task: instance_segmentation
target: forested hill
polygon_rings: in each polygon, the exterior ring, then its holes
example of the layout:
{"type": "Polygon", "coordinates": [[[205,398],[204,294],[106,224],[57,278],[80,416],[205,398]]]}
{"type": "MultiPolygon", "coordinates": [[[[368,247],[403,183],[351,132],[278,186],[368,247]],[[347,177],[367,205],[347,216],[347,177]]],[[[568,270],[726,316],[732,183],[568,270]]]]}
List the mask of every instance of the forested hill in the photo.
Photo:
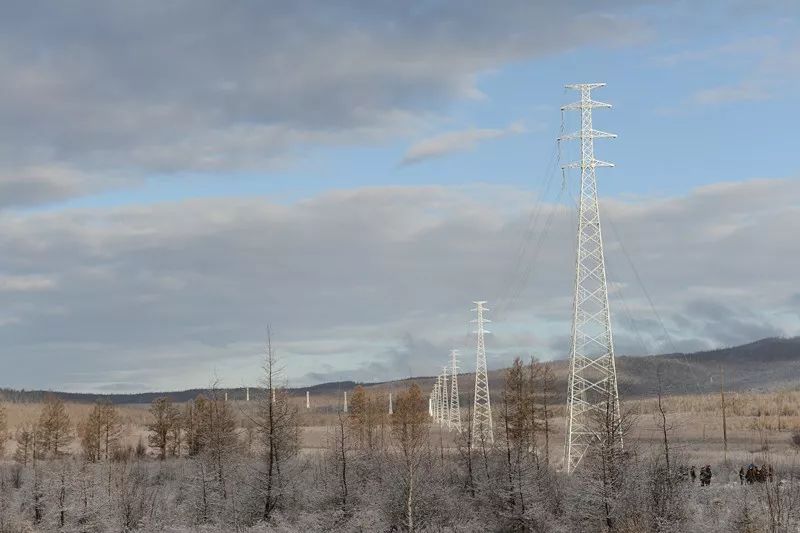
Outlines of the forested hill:
{"type": "Polygon", "coordinates": [[[797,388],[800,383],[800,337],[788,338],[769,338],[739,346],[686,354],[670,354],[651,357],[619,357],[618,363],[620,390],[636,396],[653,394],[657,389],[657,372],[660,367],[664,389],[674,394],[719,392],[723,377],[725,390],[742,391],[762,391],[797,388]]]}
{"type": "MultiPolygon", "coordinates": [[[[658,387],[658,374],[661,373],[662,389],[669,394],[692,394],[716,392],[720,390],[723,369],[726,391],[762,391],[800,387],[800,337],[787,338],[769,338],[739,346],[686,354],[669,354],[653,356],[624,356],[616,358],[620,394],[627,397],[642,397],[654,395],[658,387]]],[[[208,389],[193,389],[182,391],[100,395],[96,394],[0,389],[0,394],[6,402],[35,402],[52,393],[68,401],[91,403],[104,397],[117,404],[149,403],[158,396],[168,396],[177,402],[187,401],[202,393],[208,393],[208,389]]],[[[302,396],[309,390],[313,396],[326,395],[337,397],[343,391],[350,390],[358,384],[351,381],[322,383],[314,386],[288,390],[291,394],[302,396]]],[[[551,363],[555,378],[553,389],[555,396],[562,396],[566,389],[567,361],[559,360],[551,363]]],[[[433,377],[421,377],[408,380],[365,385],[371,387],[400,389],[412,381],[418,383],[426,390],[432,386],[433,377]]],[[[490,371],[490,385],[494,391],[500,390],[504,370],[490,371]]],[[[219,389],[220,394],[227,392],[230,399],[237,400],[245,399],[245,388],[229,389],[219,389]]],[[[461,387],[462,393],[470,392],[467,386],[473,374],[461,374],[460,381],[467,380],[461,387]]],[[[251,388],[252,398],[260,393],[259,389],[251,388]]]]}
{"type": "MultiPolygon", "coordinates": [[[[101,399],[110,401],[115,404],[149,404],[156,398],[166,396],[177,402],[183,402],[194,398],[201,394],[210,395],[212,390],[199,388],[180,391],[147,392],[127,394],[108,394],[78,393],[38,390],[29,391],[0,388],[0,398],[9,402],[39,402],[46,396],[51,394],[68,401],[80,403],[92,403],[101,399]]],[[[336,393],[354,388],[358,383],[351,381],[325,383],[298,389],[289,389],[290,393],[303,396],[307,390],[313,394],[321,394],[336,393]]],[[[217,394],[227,394],[230,400],[244,400],[247,394],[246,388],[220,388],[215,390],[217,394]]],[[[264,388],[252,387],[250,391],[251,398],[256,398],[259,394],[263,394],[264,388]]]]}

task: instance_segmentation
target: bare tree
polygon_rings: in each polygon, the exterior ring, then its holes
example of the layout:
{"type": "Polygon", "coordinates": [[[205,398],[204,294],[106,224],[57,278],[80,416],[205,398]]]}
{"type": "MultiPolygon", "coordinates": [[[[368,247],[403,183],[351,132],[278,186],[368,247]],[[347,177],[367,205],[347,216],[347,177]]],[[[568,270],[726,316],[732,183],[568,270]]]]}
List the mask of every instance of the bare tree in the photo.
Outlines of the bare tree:
{"type": "Polygon", "coordinates": [[[726,405],[725,398],[725,380],[724,367],[720,366],[721,375],[720,394],[722,418],[723,440],[724,460],[727,465],[728,459],[728,450],[727,427],[726,405]]]}
{"type": "MultiPolygon", "coordinates": [[[[658,424],[663,436],[663,449],[665,464],[667,472],[671,471],[670,458],[669,433],[673,428],[668,422],[662,395],[662,376],[660,364],[657,370],[657,396],[658,424]]],[[[667,476],[669,482],[669,476],[667,476]]]]}
{"type": "Polygon", "coordinates": [[[423,452],[429,439],[429,425],[426,402],[418,385],[412,384],[406,391],[398,395],[392,419],[392,434],[397,447],[400,451],[403,464],[403,485],[405,489],[405,525],[410,532],[416,531],[415,516],[416,501],[421,497],[416,490],[421,462],[423,457],[423,452]]]}
{"type": "Polygon", "coordinates": [[[340,410],[337,415],[337,424],[335,428],[335,436],[333,440],[333,455],[337,468],[341,498],[341,505],[343,510],[347,509],[348,499],[348,455],[351,449],[349,432],[347,421],[345,416],[340,410]]]}
{"type": "Polygon", "coordinates": [[[657,379],[656,424],[661,434],[662,446],[661,460],[656,460],[651,469],[651,498],[654,521],[661,524],[677,523],[683,519],[683,503],[677,487],[679,473],[676,467],[670,440],[670,436],[675,427],[668,419],[666,406],[663,396],[663,382],[662,369],[660,364],[657,368],[657,379]]]}
{"type": "Polygon", "coordinates": [[[44,407],[40,415],[38,426],[40,434],[40,445],[42,452],[53,457],[58,457],[73,440],[71,422],[63,401],[55,395],[49,394],[45,399],[44,407]]]}
{"type": "Polygon", "coordinates": [[[367,439],[368,428],[367,427],[368,417],[367,394],[363,386],[357,385],[351,394],[348,407],[348,421],[351,432],[357,437],[358,443],[363,448],[367,439]]]}
{"type": "Polygon", "coordinates": [[[85,457],[89,462],[95,462],[103,459],[108,461],[119,442],[122,430],[117,411],[113,404],[106,400],[96,403],[86,420],[79,426],[79,434],[85,457]]]}
{"type": "Polygon", "coordinates": [[[263,453],[262,457],[265,469],[259,472],[258,481],[263,499],[262,516],[263,520],[269,520],[274,510],[280,506],[285,472],[283,467],[298,453],[300,434],[296,408],[291,405],[285,392],[276,390],[281,374],[277,358],[271,344],[271,330],[268,326],[266,351],[264,365],[264,385],[266,390],[259,402],[254,422],[263,443],[263,453]]]}
{"type": "Polygon", "coordinates": [[[552,369],[550,364],[545,364],[542,373],[542,412],[543,426],[545,441],[545,446],[544,451],[546,464],[550,465],[549,454],[550,448],[549,444],[550,432],[550,425],[549,421],[552,415],[549,402],[552,391],[553,379],[552,369]]]}
{"type": "Polygon", "coordinates": [[[33,492],[33,521],[34,525],[38,525],[41,521],[43,512],[42,505],[42,495],[41,484],[38,465],[38,460],[41,454],[38,428],[34,429],[32,441],[32,462],[33,484],[32,490],[33,492]]]}
{"type": "Polygon", "coordinates": [[[367,392],[364,387],[359,385],[354,390],[349,402],[349,422],[352,429],[357,434],[359,446],[363,449],[374,451],[380,443],[380,428],[384,425],[386,416],[385,405],[385,398],[381,395],[367,392]]]}
{"type": "Polygon", "coordinates": [[[67,497],[67,478],[69,474],[68,470],[69,462],[61,462],[58,474],[58,491],[57,495],[58,515],[58,519],[59,529],[63,529],[66,524],[67,512],[67,505],[66,501],[67,497]]]}
{"type": "MultiPolygon", "coordinates": [[[[770,533],[780,533],[791,530],[792,526],[797,527],[797,518],[800,499],[800,484],[794,472],[786,472],[786,479],[780,480],[781,475],[777,472],[768,476],[765,482],[761,484],[761,498],[766,509],[766,516],[768,520],[767,528],[770,533]]],[[[772,462],[767,454],[765,461],[771,470],[772,462]]]]}
{"type": "Polygon", "coordinates": [[[472,419],[472,404],[468,402],[468,412],[462,432],[457,436],[457,446],[461,460],[463,463],[466,474],[464,484],[471,497],[474,498],[476,489],[474,476],[473,455],[473,439],[474,437],[472,419]]]}
{"type": "Polygon", "coordinates": [[[108,461],[115,448],[119,445],[119,441],[122,434],[122,426],[118,411],[114,405],[108,400],[104,400],[98,404],[100,425],[103,448],[102,452],[104,460],[108,461]]]}
{"type": "Polygon", "coordinates": [[[34,447],[34,439],[35,435],[38,430],[36,427],[29,424],[26,424],[17,430],[16,439],[17,445],[14,454],[14,460],[18,463],[27,466],[30,459],[32,459],[34,447]]]}
{"type": "Polygon", "coordinates": [[[229,405],[214,387],[211,393],[211,398],[206,401],[203,409],[199,411],[199,436],[202,448],[213,471],[215,479],[221,492],[223,499],[227,499],[226,471],[225,466],[227,462],[239,449],[239,444],[236,417],[229,405]]]}
{"type": "MultiPolygon", "coordinates": [[[[7,425],[7,416],[5,406],[0,402],[0,442],[4,443],[6,439],[7,425]]],[[[4,454],[4,448],[0,445],[0,459],[4,454]]]]}
{"type": "Polygon", "coordinates": [[[92,463],[99,461],[101,457],[102,429],[99,413],[96,404],[94,409],[84,421],[78,425],[78,432],[82,449],[86,460],[92,463]]]}
{"type": "Polygon", "coordinates": [[[201,415],[198,410],[202,411],[205,407],[206,399],[204,395],[201,394],[196,397],[194,401],[186,404],[183,411],[181,423],[185,431],[185,441],[187,453],[190,457],[199,454],[202,446],[199,419],[201,415]]]}
{"type": "Polygon", "coordinates": [[[146,509],[147,476],[146,463],[133,462],[119,464],[115,483],[117,490],[115,501],[120,529],[127,532],[138,528],[145,515],[146,509]]]}
{"type": "Polygon", "coordinates": [[[502,441],[505,449],[505,460],[507,483],[507,501],[509,509],[516,524],[511,527],[524,527],[521,522],[525,513],[525,496],[527,489],[528,479],[531,469],[538,469],[539,463],[536,436],[538,430],[537,409],[535,398],[535,384],[538,380],[538,371],[533,359],[526,369],[520,358],[516,358],[511,367],[506,372],[501,407],[501,421],[504,429],[502,441]]]}
{"type": "Polygon", "coordinates": [[[625,507],[619,505],[625,485],[629,455],[623,448],[623,442],[634,421],[633,416],[617,406],[611,394],[602,408],[594,411],[590,420],[596,439],[585,455],[574,476],[580,482],[587,515],[598,522],[593,526],[598,530],[617,531],[625,507]]]}
{"type": "Polygon", "coordinates": [[[168,448],[172,440],[172,431],[175,425],[178,421],[179,414],[177,409],[173,404],[170,398],[166,397],[162,397],[154,399],[149,410],[153,420],[148,425],[148,443],[150,447],[159,450],[159,458],[163,461],[167,456],[168,448]]]}

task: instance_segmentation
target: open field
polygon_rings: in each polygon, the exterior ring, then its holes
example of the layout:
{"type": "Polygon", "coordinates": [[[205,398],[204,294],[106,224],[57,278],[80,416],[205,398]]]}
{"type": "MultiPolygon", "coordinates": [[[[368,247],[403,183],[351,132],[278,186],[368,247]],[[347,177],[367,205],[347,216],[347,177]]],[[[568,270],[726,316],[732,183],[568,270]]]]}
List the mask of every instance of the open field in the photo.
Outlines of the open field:
{"type": "MultiPolygon", "coordinates": [[[[211,474],[218,464],[212,453],[156,460],[157,450],[149,449],[149,458],[93,463],[84,462],[77,438],[68,448],[69,455],[21,467],[12,458],[17,432],[38,418],[42,405],[5,403],[9,428],[4,461],[0,461],[0,493],[0,528],[1,532],[71,530],[60,526],[62,520],[81,531],[199,531],[221,533],[233,527],[242,532],[388,531],[406,497],[400,488],[409,474],[387,416],[377,425],[375,450],[358,447],[356,426],[347,425],[348,444],[343,447],[337,413],[338,395],[313,397],[311,409],[306,409],[304,398],[291,397],[286,400],[296,408],[301,429],[300,453],[282,463],[280,505],[268,521],[262,521],[263,487],[265,469],[263,444],[248,442],[248,427],[258,402],[229,402],[238,420],[240,447],[224,456],[224,483],[211,474]],[[347,472],[347,511],[342,515],[342,472],[347,472]],[[90,507],[79,503],[87,496],[93,502],[90,507]],[[347,471],[342,469],[341,453],[346,457],[347,471]],[[41,507],[40,519],[33,513],[41,507]]],[[[724,460],[720,398],[714,395],[679,396],[666,398],[668,435],[674,469],[710,464],[714,475],[710,489],[680,478],[669,491],[658,496],[663,442],[653,399],[632,400],[623,405],[634,421],[624,443],[629,456],[624,484],[615,498],[614,519],[625,525],[618,530],[627,533],[652,531],[652,516],[663,516],[675,522],[668,531],[749,532],[793,530],[768,526],[775,523],[800,524],[794,503],[800,495],[798,450],[791,446],[791,434],[800,424],[798,393],[734,394],[727,397],[728,461],[724,460]],[[737,469],[749,463],[774,465],[776,483],[740,487],[737,469]],[[769,505],[776,500],[784,507],[770,516],[769,505]]],[[[496,496],[513,494],[505,484],[507,463],[498,411],[501,401],[495,401],[495,446],[482,459],[480,450],[474,450],[474,494],[469,496],[463,441],[454,433],[432,424],[425,443],[415,452],[420,470],[419,531],[506,531],[508,504],[496,496]],[[430,507],[430,494],[436,494],[437,508],[430,507]],[[472,503],[465,508],[460,502],[464,497],[472,503]]],[[[548,533],[577,531],[587,519],[563,509],[578,509],[593,497],[581,478],[564,476],[562,465],[564,434],[563,406],[556,406],[549,422],[549,450],[545,448],[545,433],[539,432],[536,441],[538,459],[528,455],[527,480],[519,489],[537,512],[524,518],[548,533]],[[552,469],[531,467],[548,456],[552,469]]],[[[117,405],[122,425],[121,445],[132,447],[147,440],[150,413],[147,405],[117,405]]],[[[72,403],[66,405],[74,429],[84,422],[92,406],[72,403]]],[[[382,405],[384,398],[377,387],[372,398],[382,405]]]]}
{"type": "MultiPolygon", "coordinates": [[[[791,433],[800,427],[800,391],[782,391],[771,393],[730,393],[726,397],[728,454],[731,460],[738,463],[756,462],[767,452],[793,459],[795,452],[791,445],[791,433]]],[[[722,418],[719,395],[685,395],[666,397],[665,402],[670,430],[671,446],[693,464],[722,462],[723,456],[722,418]]],[[[328,445],[341,403],[339,395],[326,394],[312,397],[312,408],[307,410],[304,398],[295,397],[290,400],[299,411],[302,429],[302,446],[310,450],[324,448],[328,445]]],[[[662,439],[655,415],[655,399],[640,399],[624,402],[623,407],[632,413],[635,422],[628,440],[631,446],[644,450],[661,445],[662,439]]],[[[141,437],[146,441],[147,425],[151,417],[146,404],[117,405],[123,429],[122,443],[134,447],[141,437]]],[[[6,457],[14,449],[17,430],[36,421],[41,410],[41,403],[6,403],[7,426],[6,457]]],[[[563,451],[564,431],[563,405],[555,405],[550,423],[550,456],[557,464],[563,451]]],[[[84,421],[92,408],[91,404],[66,403],[67,411],[74,427],[84,421]]],[[[231,402],[243,425],[256,402],[231,402]]],[[[446,447],[454,446],[452,433],[445,431],[443,441],[446,447]]],[[[435,424],[432,428],[432,441],[439,443],[439,429],[435,424]]],[[[367,388],[378,395],[385,391],[381,386],[367,388]]],[[[80,450],[76,439],[69,450],[77,454],[80,450]]],[[[462,411],[462,420],[469,415],[465,407],[462,411]]],[[[463,395],[462,405],[469,401],[469,396],[463,395]]],[[[388,392],[383,397],[388,404],[388,392]]]]}

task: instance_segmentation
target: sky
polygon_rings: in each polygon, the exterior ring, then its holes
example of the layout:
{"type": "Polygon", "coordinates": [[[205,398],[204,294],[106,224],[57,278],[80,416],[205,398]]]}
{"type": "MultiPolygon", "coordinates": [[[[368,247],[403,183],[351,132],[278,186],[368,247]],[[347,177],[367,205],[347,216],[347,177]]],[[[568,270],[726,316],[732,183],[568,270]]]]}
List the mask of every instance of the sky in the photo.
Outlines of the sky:
{"type": "Polygon", "coordinates": [[[460,349],[463,371],[474,368],[473,300],[488,300],[491,333],[487,338],[489,367],[504,367],[516,356],[563,359],[569,352],[578,176],[559,167],[577,157],[577,148],[555,138],[578,127],[576,116],[559,110],[577,97],[566,83],[605,82],[594,96],[614,107],[595,111],[595,127],[619,136],[596,141],[596,156],[617,166],[598,171],[613,329],[617,355],[703,350],[800,333],[797,239],[800,198],[796,95],[800,87],[800,4],[793,0],[651,1],[616,0],[367,2],[174,0],[30,2],[7,3],[0,24],[0,326],[0,387],[97,392],[128,392],[258,384],[268,325],[289,386],[343,379],[370,381],[436,374],[453,348],[460,349]]]}

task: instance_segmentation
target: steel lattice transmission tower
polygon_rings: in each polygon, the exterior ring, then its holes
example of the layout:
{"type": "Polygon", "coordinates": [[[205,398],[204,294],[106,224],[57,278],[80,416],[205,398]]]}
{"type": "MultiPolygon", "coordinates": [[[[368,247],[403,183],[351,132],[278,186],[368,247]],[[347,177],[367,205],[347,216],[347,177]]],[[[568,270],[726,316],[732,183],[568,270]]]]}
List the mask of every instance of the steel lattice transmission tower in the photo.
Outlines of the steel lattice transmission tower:
{"type": "Polygon", "coordinates": [[[441,376],[439,375],[436,379],[432,392],[431,396],[432,410],[432,417],[435,423],[440,420],[440,410],[441,402],[440,404],[441,384],[441,376]]]}
{"type": "Polygon", "coordinates": [[[458,355],[458,350],[454,349],[451,352],[451,381],[449,405],[449,410],[448,429],[454,429],[459,432],[461,431],[461,425],[460,406],[458,384],[458,363],[457,359],[458,355]]]}
{"type": "Polygon", "coordinates": [[[567,473],[572,473],[587,453],[588,449],[602,437],[599,431],[598,422],[612,416],[611,424],[619,424],[619,401],[610,318],[595,169],[614,165],[594,158],[594,138],[613,138],[617,135],[595,130],[592,123],[592,109],[597,108],[610,108],[610,105],[592,100],[591,90],[605,86],[604,83],[566,85],[566,88],[580,91],[580,101],[563,106],[560,110],[578,110],[581,117],[581,128],[579,132],[563,136],[559,140],[580,139],[581,161],[567,164],[562,168],[581,168],[581,177],[576,262],[576,271],[569,381],[568,379],[568,411],[566,419],[565,466],[567,473]]]}
{"type": "Polygon", "coordinates": [[[443,369],[441,376],[440,409],[440,423],[449,427],[450,410],[449,405],[448,371],[446,365],[443,369]]]}
{"type": "MultiPolygon", "coordinates": [[[[476,307],[471,310],[477,312],[477,318],[471,322],[477,325],[475,332],[477,342],[473,421],[473,432],[476,437],[481,438],[490,443],[494,442],[493,434],[492,417],[487,369],[484,334],[489,332],[484,329],[484,324],[491,321],[484,318],[484,312],[489,310],[484,305],[486,301],[475,301],[476,307]]],[[[473,447],[478,443],[473,438],[473,447]]]]}
{"type": "Polygon", "coordinates": [[[436,420],[436,404],[437,400],[436,396],[438,385],[438,376],[436,381],[433,385],[430,396],[429,403],[430,410],[430,414],[434,421],[436,420]]]}

